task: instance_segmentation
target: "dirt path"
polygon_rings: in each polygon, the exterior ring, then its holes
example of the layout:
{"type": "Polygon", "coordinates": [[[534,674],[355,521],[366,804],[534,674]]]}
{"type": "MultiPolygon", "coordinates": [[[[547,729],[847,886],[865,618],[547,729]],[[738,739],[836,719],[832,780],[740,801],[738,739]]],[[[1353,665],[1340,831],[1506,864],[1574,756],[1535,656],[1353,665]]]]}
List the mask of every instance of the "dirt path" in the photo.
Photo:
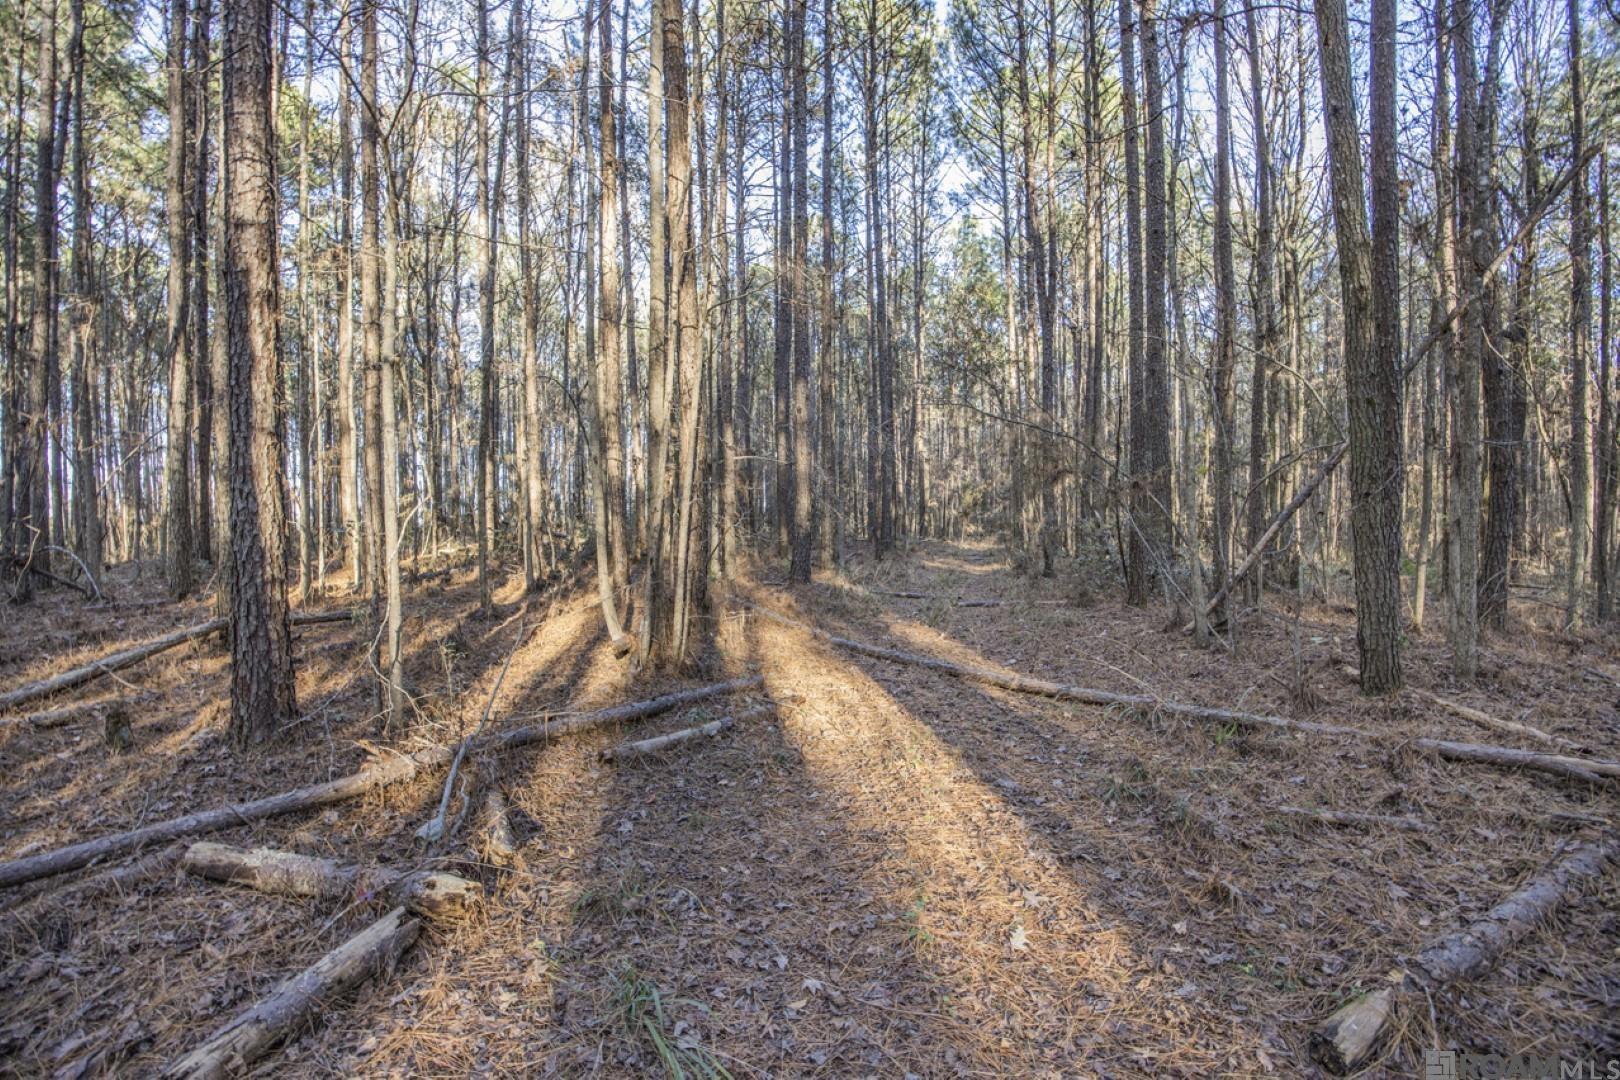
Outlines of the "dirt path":
{"type": "MultiPolygon", "coordinates": [[[[1006,693],[925,671],[841,653],[793,628],[732,612],[719,621],[704,678],[759,671],[779,714],[644,762],[602,766],[596,751],[623,735],[599,731],[484,767],[512,803],[524,864],[501,879],[485,920],[423,941],[392,980],[369,989],[275,1059],[278,1073],[662,1075],[655,1030],[690,1075],[721,1066],[735,1076],[1304,1076],[1307,1027],[1427,938],[1473,918],[1576,835],[1547,826],[1552,812],[1613,817],[1614,798],[1540,779],[1447,768],[1410,754],[1169,724],[1006,693]],[[1285,804],[1422,816],[1437,833],[1319,829],[1273,812],[1285,804]]],[[[748,599],[852,636],[958,660],[1106,687],[1297,714],[1285,674],[1304,665],[1325,718],[1398,733],[1476,735],[1454,716],[1360,702],[1341,672],[1348,624],[1313,611],[1296,659],[1290,627],[1261,621],[1236,658],[1195,649],[1156,612],[1078,603],[1060,582],[1020,579],[986,546],[936,544],[878,568],[859,562],[803,591],[752,588],[748,599]],[[1007,601],[1002,607],[956,608],[954,596],[1007,601]]],[[[85,917],[60,919],[6,964],[16,1010],[0,1031],[0,1049],[22,1073],[83,1061],[91,1044],[114,1042],[134,1072],[150,1071],[343,932],[326,910],[175,878],[85,917]]],[[[1614,882],[1567,920],[1533,938],[1491,979],[1437,998],[1434,1020],[1416,1018],[1377,1075],[1410,1075],[1418,1047],[1603,1049],[1620,983],[1614,882]]],[[[515,656],[496,714],[648,696],[607,652],[590,604],[558,605],[515,656]]],[[[311,821],[263,826],[240,839],[402,863],[436,786],[429,782],[311,821]]],[[[422,624],[418,682],[432,684],[435,641],[462,650],[454,702],[434,723],[459,730],[480,712],[518,623],[469,624],[459,592],[422,624]]],[[[1570,692],[1549,661],[1508,656],[1541,691],[1536,723],[1588,742],[1602,738],[1613,711],[1570,692]]],[[[637,726],[640,737],[747,707],[731,700],[637,726]]],[[[1433,657],[1418,649],[1415,678],[1432,677],[1433,657]]]]}

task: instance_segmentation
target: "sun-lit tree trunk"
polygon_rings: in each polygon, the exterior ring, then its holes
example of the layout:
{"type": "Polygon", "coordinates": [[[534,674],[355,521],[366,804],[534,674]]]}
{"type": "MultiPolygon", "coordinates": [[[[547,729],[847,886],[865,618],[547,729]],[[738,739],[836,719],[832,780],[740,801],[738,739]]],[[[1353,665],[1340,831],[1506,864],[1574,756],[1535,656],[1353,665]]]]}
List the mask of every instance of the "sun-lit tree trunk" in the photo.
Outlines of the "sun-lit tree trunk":
{"type": "Polygon", "coordinates": [[[287,592],[286,526],[287,509],[282,422],[277,404],[280,373],[275,135],[271,115],[270,0],[233,0],[225,5],[222,78],[225,230],[224,267],[228,344],[227,398],[230,417],[231,649],[232,732],[241,744],[259,744],[277,733],[297,716],[287,592]]]}
{"type": "Polygon", "coordinates": [[[613,562],[612,582],[621,591],[628,583],[629,540],[626,524],[626,465],[624,451],[621,327],[621,267],[613,254],[618,226],[619,165],[613,105],[612,16],[607,0],[603,0],[596,16],[600,38],[598,114],[600,135],[600,194],[598,251],[601,257],[597,344],[593,382],[597,390],[600,420],[598,452],[603,463],[604,481],[603,495],[607,530],[606,539],[613,562]]]}
{"type": "MultiPolygon", "coordinates": [[[[1082,253],[1084,339],[1083,358],[1076,357],[1076,369],[1085,368],[1084,400],[1080,410],[1082,437],[1087,448],[1097,448],[1101,436],[1103,417],[1105,274],[1103,251],[1102,103],[1103,83],[1101,34],[1098,22],[1097,0],[1085,0],[1084,146],[1082,151],[1083,165],[1085,238],[1082,253]]],[[[1094,455],[1086,452],[1080,506],[1085,517],[1103,502],[1102,489],[1107,481],[1103,463],[1094,455]]]]}
{"type": "Polygon", "coordinates": [[[313,311],[311,226],[310,221],[310,139],[312,126],[311,105],[315,48],[308,28],[314,17],[314,0],[304,0],[306,58],[299,113],[299,146],[297,166],[297,197],[298,227],[296,238],[298,328],[299,346],[297,379],[299,392],[297,406],[300,499],[299,535],[300,597],[307,602],[313,590],[319,538],[314,534],[315,503],[314,460],[320,448],[314,435],[315,407],[313,388],[319,372],[318,322],[313,311]]]}
{"type": "Polygon", "coordinates": [[[662,392],[656,385],[649,420],[656,452],[649,457],[650,505],[648,561],[637,654],[637,664],[673,668],[685,661],[690,621],[692,527],[700,445],[698,437],[701,372],[692,194],[692,161],[684,14],[680,0],[658,0],[656,14],[662,27],[663,101],[667,130],[665,215],[669,244],[671,349],[664,366],[662,392]]]}
{"type": "Polygon", "coordinates": [[[522,542],[526,591],[537,589],[544,569],[544,546],[541,540],[542,530],[548,528],[541,449],[541,400],[538,346],[540,310],[533,253],[530,127],[529,47],[526,36],[524,0],[517,0],[512,12],[514,48],[520,49],[517,63],[515,153],[517,180],[517,212],[519,286],[523,309],[520,354],[524,423],[527,434],[521,468],[524,503],[522,542]]]}

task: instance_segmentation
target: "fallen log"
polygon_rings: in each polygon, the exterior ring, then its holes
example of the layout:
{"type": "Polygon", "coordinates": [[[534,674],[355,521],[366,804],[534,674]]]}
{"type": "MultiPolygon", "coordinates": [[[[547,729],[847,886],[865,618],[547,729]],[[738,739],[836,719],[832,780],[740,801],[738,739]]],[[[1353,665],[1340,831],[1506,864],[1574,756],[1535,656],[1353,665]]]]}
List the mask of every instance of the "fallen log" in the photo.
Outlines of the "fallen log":
{"type": "Polygon", "coordinates": [[[1528,768],[1591,783],[1601,783],[1604,778],[1620,780],[1620,762],[1542,753],[1503,747],[1426,738],[1413,739],[1412,745],[1443,758],[1452,760],[1487,764],[1507,769],[1528,768]]]}
{"type": "Polygon", "coordinates": [[[399,906],[298,974],[284,981],[268,996],[235,1017],[200,1046],[170,1064],[163,1072],[168,1077],[215,1078],[239,1073],[313,1018],[330,1000],[383,973],[389,972],[420,933],[421,920],[407,917],[406,908],[399,906]]]}
{"type": "MultiPolygon", "coordinates": [[[[0,712],[80,686],[100,676],[131,666],[157,654],[218,632],[226,626],[226,620],[217,618],[175,631],[139,645],[124,649],[57,675],[0,693],[0,712]]],[[[346,621],[351,617],[347,611],[329,612],[299,612],[291,615],[291,624],[297,626],[346,621]]]]}
{"type": "Polygon", "coordinates": [[[482,885],[450,873],[362,868],[328,859],[265,848],[247,849],[202,840],[191,845],[180,862],[183,870],[206,879],[237,884],[270,894],[346,901],[368,896],[379,896],[416,914],[442,921],[458,920],[480,907],[483,899],[482,885]]]}
{"type": "Polygon", "coordinates": [[[64,889],[59,888],[27,899],[6,913],[0,923],[0,943],[13,947],[30,928],[46,921],[45,909],[55,912],[78,912],[88,910],[90,904],[106,897],[120,895],[170,871],[180,862],[184,850],[181,844],[175,843],[149,853],[137,860],[103,871],[64,889]]]}
{"type": "Polygon", "coordinates": [[[61,727],[87,716],[95,716],[105,711],[126,708],[130,705],[149,699],[152,694],[140,694],[76,703],[69,705],[22,715],[0,718],[0,724],[12,724],[27,725],[42,729],[61,727]]]}
{"type": "Polygon", "coordinates": [[[1453,700],[1441,697],[1428,691],[1414,690],[1415,695],[1488,729],[1523,736],[1548,745],[1555,745],[1565,749],[1578,749],[1578,745],[1569,740],[1554,736],[1538,728],[1518,722],[1501,719],[1483,711],[1453,700]]]}
{"type": "MultiPolygon", "coordinates": [[[[334,780],[240,804],[229,804],[121,833],[113,834],[0,864],[0,889],[81,868],[95,861],[125,856],[153,843],[161,843],[349,800],[372,790],[414,778],[419,770],[447,765],[461,746],[429,747],[414,753],[374,761],[355,773],[334,780]]],[[[594,726],[641,718],[714,696],[759,687],[763,680],[756,676],[725,682],[485,736],[471,742],[471,748],[500,753],[594,726]]]]}
{"type": "Polygon", "coordinates": [[[1431,942],[1421,950],[1415,963],[1431,983],[1439,984],[1475,978],[1489,970],[1509,948],[1518,943],[1592,880],[1601,877],[1620,856],[1620,840],[1612,838],[1603,844],[1585,845],[1535,877],[1467,927],[1431,942]]]}
{"type": "Polygon", "coordinates": [[[1312,1031],[1309,1042],[1312,1057],[1332,1072],[1346,1073],[1364,1066],[1381,1044],[1403,999],[1409,994],[1432,991],[1453,982],[1481,977],[1497,964],[1509,950],[1620,859],[1620,839],[1612,837],[1601,843],[1583,846],[1532,879],[1464,929],[1434,939],[1422,948],[1413,963],[1391,972],[1386,987],[1356,999],[1338,1009],[1312,1031]]]}
{"type": "Polygon", "coordinates": [[[740,722],[775,713],[774,704],[753,708],[735,716],[728,716],[700,725],[645,739],[622,743],[616,746],[604,748],[599,755],[602,761],[617,761],[654,754],[687,741],[704,736],[714,736],[740,722]]]}
{"type": "Polygon", "coordinates": [[[840,648],[879,659],[925,668],[1027,694],[1149,713],[1154,712],[1211,722],[1232,724],[1236,726],[1298,731],[1315,734],[1337,734],[1366,739],[1366,733],[1355,728],[1169,701],[1146,695],[1131,695],[1053,682],[1032,677],[957,664],[927,656],[891,649],[837,636],[755,605],[754,610],[780,623],[806,632],[840,648]]]}
{"type": "MultiPolygon", "coordinates": [[[[1163,700],[1154,696],[1122,694],[952,663],[930,657],[843,638],[752,604],[755,611],[778,622],[803,631],[846,650],[897,663],[916,666],[1022,693],[1109,707],[1119,707],[1147,715],[1160,714],[1240,727],[1298,732],[1315,735],[1340,735],[1364,742],[1377,741],[1378,737],[1358,728],[1163,700]]],[[[1620,779],[1620,762],[1556,755],[1481,744],[1419,738],[1406,744],[1445,759],[1485,764],[1508,769],[1529,769],[1591,783],[1600,783],[1605,779],[1620,779]]]]}
{"type": "Polygon", "coordinates": [[[1417,818],[1315,808],[1305,808],[1288,805],[1275,807],[1276,812],[1287,815],[1309,818],[1327,824],[1342,827],[1370,826],[1385,827],[1414,832],[1434,832],[1434,826],[1417,818]]]}
{"type": "Polygon", "coordinates": [[[447,751],[436,750],[375,761],[357,772],[334,780],[244,803],[202,811],[124,832],[109,835],[0,864],[0,888],[78,869],[96,861],[124,856],[154,843],[162,843],[344,801],[385,785],[411,779],[423,765],[440,763],[435,758],[447,751]]]}
{"type": "Polygon", "coordinates": [[[100,659],[59,674],[0,694],[0,712],[85,684],[101,675],[128,667],[154,655],[220,631],[225,625],[225,619],[214,619],[181,629],[139,645],[113,653],[100,659]]]}

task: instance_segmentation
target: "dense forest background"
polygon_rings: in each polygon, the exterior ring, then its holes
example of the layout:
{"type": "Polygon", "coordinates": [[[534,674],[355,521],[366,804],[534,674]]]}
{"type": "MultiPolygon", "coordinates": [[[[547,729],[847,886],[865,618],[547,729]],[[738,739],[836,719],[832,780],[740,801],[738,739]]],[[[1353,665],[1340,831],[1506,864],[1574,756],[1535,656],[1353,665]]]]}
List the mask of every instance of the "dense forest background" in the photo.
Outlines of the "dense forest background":
{"type": "Polygon", "coordinates": [[[1443,611],[1458,677],[1472,677],[1481,627],[1502,627],[1515,588],[1565,607],[1564,624],[1614,618],[1616,447],[1610,162],[1616,70],[1612,11],[1544,0],[1371,5],[1369,23],[1334,0],[1303,8],[1018,0],[656,3],[563,10],[506,4],[115,3],[42,0],[5,4],[3,512],[15,599],[62,580],[93,589],[110,562],[160,568],[176,597],[212,584],[234,623],[239,734],[260,739],[293,716],[286,599],[354,588],[373,597],[386,707],[400,696],[401,564],[473,544],[485,606],[497,566],[519,566],[531,589],[593,552],[609,636],[639,664],[689,660],[691,614],[747,551],[784,554],[796,581],[860,544],[880,556],[914,538],[993,533],[1033,575],[1112,567],[1134,603],[1166,603],[1230,645],[1267,583],[1319,597],[1354,589],[1364,690],[1399,687],[1401,641],[1443,611]]]}

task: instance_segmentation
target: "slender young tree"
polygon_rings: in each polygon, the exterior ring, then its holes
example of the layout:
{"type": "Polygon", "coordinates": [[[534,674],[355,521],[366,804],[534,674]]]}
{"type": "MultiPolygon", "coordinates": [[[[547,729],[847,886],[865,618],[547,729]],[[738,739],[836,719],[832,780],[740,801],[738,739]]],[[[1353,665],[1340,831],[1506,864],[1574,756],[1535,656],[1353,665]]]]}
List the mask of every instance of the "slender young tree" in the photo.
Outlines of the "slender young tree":
{"type": "Polygon", "coordinates": [[[89,175],[89,151],[86,144],[85,95],[84,0],[72,0],[71,62],[73,74],[73,193],[74,215],[72,279],[72,384],[74,445],[74,532],[77,554],[91,580],[99,582],[103,575],[103,535],[96,463],[96,415],[92,389],[97,379],[99,303],[95,288],[91,230],[91,189],[89,175]]]}
{"type": "Polygon", "coordinates": [[[1591,502],[1591,463],[1588,395],[1591,318],[1590,225],[1585,125],[1584,53],[1580,0],[1567,0],[1568,57],[1571,113],[1571,154],[1576,172],[1570,186],[1570,235],[1571,299],[1569,322],[1571,368],[1571,394],[1569,554],[1566,569],[1566,621],[1570,627],[1579,627],[1582,617],[1582,597],[1590,550],[1591,502]]]}
{"type": "Polygon", "coordinates": [[[170,594],[178,598],[188,595],[194,586],[191,454],[191,409],[193,382],[191,355],[192,329],[189,312],[191,221],[188,152],[186,51],[187,47],[189,0],[170,0],[168,22],[167,100],[169,121],[166,199],[169,252],[168,275],[168,373],[167,450],[165,458],[167,578],[170,594]]]}
{"type": "MultiPolygon", "coordinates": [[[[1142,196],[1140,138],[1135,67],[1137,30],[1133,0],[1119,0],[1121,106],[1125,160],[1125,244],[1127,296],[1127,344],[1125,369],[1129,385],[1131,416],[1140,415],[1145,409],[1140,397],[1144,382],[1141,376],[1145,319],[1142,247],[1142,196]]],[[[1138,606],[1147,602],[1152,578],[1147,544],[1136,529],[1130,529],[1127,546],[1126,583],[1127,601],[1138,606]]],[[[1131,470],[1135,474],[1139,463],[1131,461],[1131,470]]]]}
{"type": "MultiPolygon", "coordinates": [[[[1479,623],[1477,590],[1481,512],[1481,379],[1486,347],[1485,326],[1480,303],[1470,303],[1461,314],[1451,357],[1452,407],[1452,490],[1450,494],[1449,550],[1453,674],[1464,682],[1472,682],[1477,672],[1479,623]]],[[[1480,254],[1489,241],[1485,228],[1489,195],[1484,175],[1479,75],[1475,49],[1473,4],[1467,0],[1453,0],[1449,32],[1456,98],[1455,145],[1456,224],[1453,229],[1459,297],[1474,297],[1484,291],[1483,268],[1490,254],[1480,254]]]]}
{"type": "Polygon", "coordinates": [[[1232,190],[1231,114],[1229,76],[1229,53],[1224,0],[1215,0],[1214,35],[1215,122],[1214,249],[1216,308],[1215,315],[1215,354],[1211,364],[1211,396],[1213,404],[1214,449],[1213,481],[1214,525],[1214,566],[1220,606],[1216,619],[1231,631],[1231,570],[1232,564],[1235,409],[1234,388],[1236,365],[1236,295],[1231,212],[1232,190]]]}
{"type": "MultiPolygon", "coordinates": [[[[1172,486],[1169,431],[1171,407],[1167,369],[1166,272],[1167,217],[1163,84],[1161,76],[1160,18],[1154,0],[1140,0],[1139,9],[1146,119],[1146,148],[1143,171],[1145,224],[1143,340],[1139,392],[1133,389],[1133,401],[1140,409],[1132,414],[1132,469],[1139,498],[1135,500],[1133,542],[1141,544],[1150,579],[1167,569],[1172,556],[1172,486]]],[[[1222,217],[1217,207],[1217,229],[1222,217]]]]}
{"type": "Polygon", "coordinates": [[[805,583],[810,581],[814,539],[812,531],[812,444],[810,386],[812,372],[808,289],[808,106],[806,50],[806,0],[790,0],[788,59],[791,77],[791,132],[793,168],[791,217],[790,308],[793,363],[792,376],[792,456],[794,480],[789,532],[791,545],[790,580],[805,583]]]}

